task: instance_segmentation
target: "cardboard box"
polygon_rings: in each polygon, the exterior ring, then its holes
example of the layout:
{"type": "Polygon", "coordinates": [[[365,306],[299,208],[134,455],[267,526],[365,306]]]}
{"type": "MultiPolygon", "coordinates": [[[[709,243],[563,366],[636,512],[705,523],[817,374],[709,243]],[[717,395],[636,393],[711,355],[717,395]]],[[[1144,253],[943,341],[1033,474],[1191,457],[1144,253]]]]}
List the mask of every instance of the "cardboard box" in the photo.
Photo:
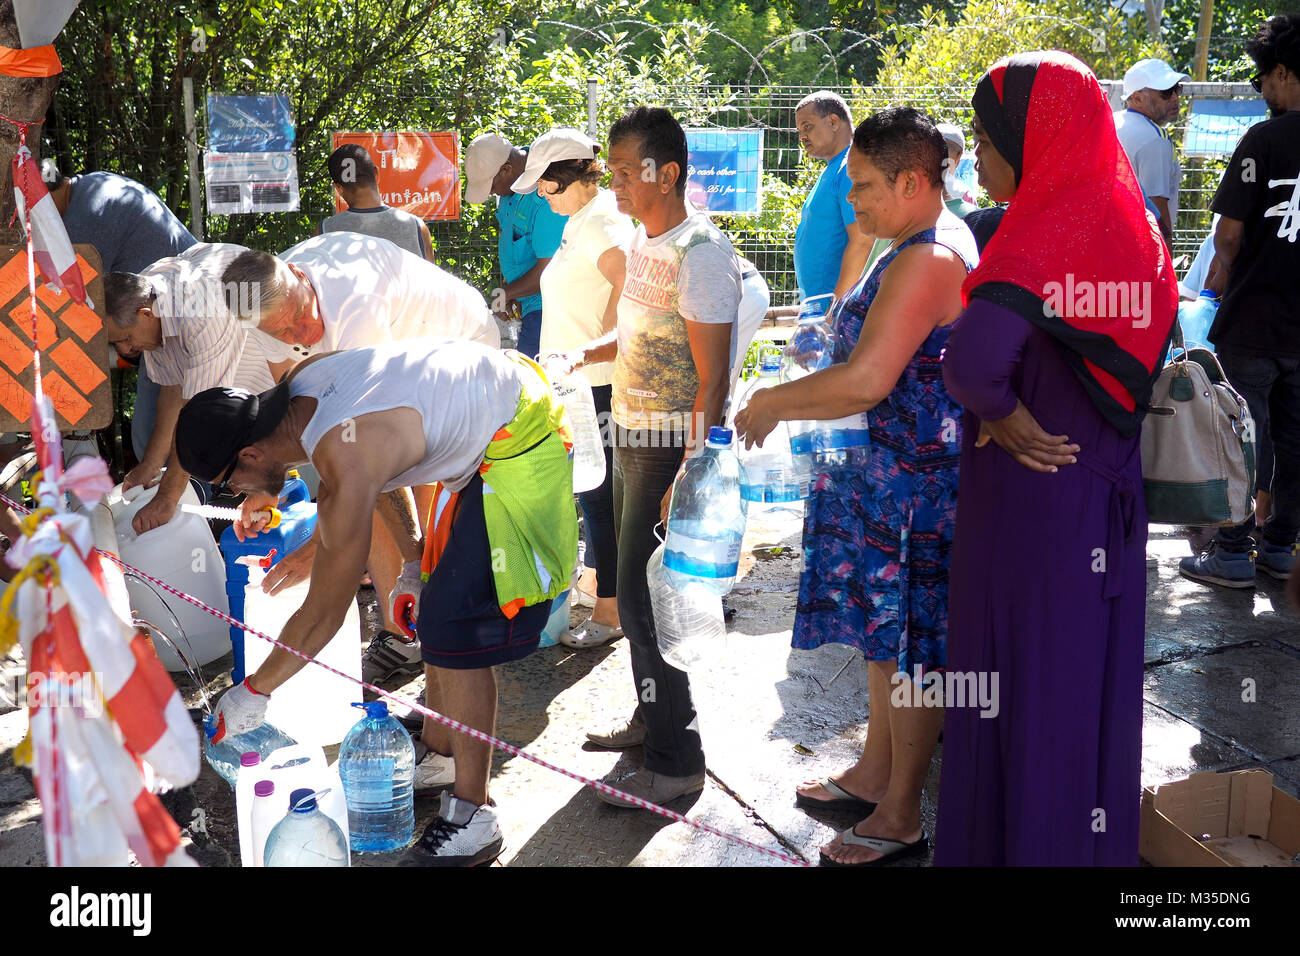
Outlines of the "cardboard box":
{"type": "Polygon", "coordinates": [[[1143,789],[1140,840],[1140,855],[1154,866],[1296,866],[1300,848],[1300,801],[1273,786],[1272,774],[1264,770],[1247,770],[1224,773],[1210,771],[1193,774],[1188,778],[1143,789]]]}

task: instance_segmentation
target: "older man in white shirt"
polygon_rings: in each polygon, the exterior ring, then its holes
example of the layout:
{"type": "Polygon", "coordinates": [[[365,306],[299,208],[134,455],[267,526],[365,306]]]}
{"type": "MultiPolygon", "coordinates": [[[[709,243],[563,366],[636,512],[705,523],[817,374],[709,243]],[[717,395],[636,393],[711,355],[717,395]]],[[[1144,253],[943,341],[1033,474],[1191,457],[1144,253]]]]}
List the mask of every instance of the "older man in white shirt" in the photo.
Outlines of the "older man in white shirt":
{"type": "Polygon", "coordinates": [[[221,274],[246,249],[239,245],[199,243],[178,255],[159,260],[140,273],[111,272],[105,279],[106,327],[109,341],[123,354],[139,354],[150,378],[161,386],[156,420],[142,461],[124,477],[123,488],[149,484],[169,464],[155,498],[138,513],[132,525],[139,534],[169,522],[189,477],[173,456],[175,425],[181,407],[192,396],[210,387],[273,382],[274,372],[257,350],[245,350],[247,327],[228,310],[221,274]]]}
{"type": "Polygon", "coordinates": [[[1144,194],[1159,211],[1160,227],[1167,240],[1171,240],[1177,215],[1181,170],[1176,158],[1173,145],[1163,127],[1177,117],[1180,103],[1180,84],[1190,79],[1189,75],[1177,72],[1161,59],[1149,58],[1135,63],[1125,74],[1122,88],[1127,109],[1114,113],[1118,137],[1133,167],[1144,194]]]}

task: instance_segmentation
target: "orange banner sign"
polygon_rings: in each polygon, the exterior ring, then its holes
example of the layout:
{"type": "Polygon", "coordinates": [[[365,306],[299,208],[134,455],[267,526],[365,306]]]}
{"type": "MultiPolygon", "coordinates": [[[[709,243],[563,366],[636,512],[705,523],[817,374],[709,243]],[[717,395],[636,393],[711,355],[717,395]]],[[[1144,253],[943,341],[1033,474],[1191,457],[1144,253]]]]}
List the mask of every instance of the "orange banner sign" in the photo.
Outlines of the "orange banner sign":
{"type": "MultiPolygon", "coordinates": [[[[426,221],[460,219],[459,142],[456,132],[341,132],[333,134],[333,149],[348,143],[360,145],[367,150],[375,164],[378,189],[385,204],[411,213],[426,221]]],[[[335,211],[342,211],[344,207],[336,192],[335,211]]]]}

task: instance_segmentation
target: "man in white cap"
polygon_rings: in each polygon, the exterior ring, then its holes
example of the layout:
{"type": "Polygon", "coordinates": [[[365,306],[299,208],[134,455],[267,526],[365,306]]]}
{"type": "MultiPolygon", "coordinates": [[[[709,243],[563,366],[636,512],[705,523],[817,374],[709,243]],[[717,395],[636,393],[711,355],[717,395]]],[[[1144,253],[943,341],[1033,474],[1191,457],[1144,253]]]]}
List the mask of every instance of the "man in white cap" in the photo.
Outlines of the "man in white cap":
{"type": "Polygon", "coordinates": [[[488,133],[475,138],[466,150],[466,183],[464,198],[468,204],[483,204],[491,194],[498,197],[496,216],[500,227],[498,244],[499,262],[504,283],[498,295],[494,295],[491,306],[501,321],[510,320],[512,303],[517,303],[522,321],[517,346],[519,351],[530,357],[538,354],[542,311],[540,276],[559,246],[567,217],[558,214],[534,191],[520,194],[511,189],[527,165],[528,150],[514,145],[500,135],[488,133]]]}
{"type": "Polygon", "coordinates": [[[1160,227],[1167,240],[1171,240],[1178,210],[1178,194],[1181,176],[1173,145],[1163,127],[1178,115],[1180,84],[1190,79],[1188,74],[1175,72],[1164,60],[1149,58],[1138,61],[1126,72],[1123,82],[1123,95],[1127,109],[1114,113],[1118,137],[1127,154],[1145,196],[1158,210],[1160,227]]]}

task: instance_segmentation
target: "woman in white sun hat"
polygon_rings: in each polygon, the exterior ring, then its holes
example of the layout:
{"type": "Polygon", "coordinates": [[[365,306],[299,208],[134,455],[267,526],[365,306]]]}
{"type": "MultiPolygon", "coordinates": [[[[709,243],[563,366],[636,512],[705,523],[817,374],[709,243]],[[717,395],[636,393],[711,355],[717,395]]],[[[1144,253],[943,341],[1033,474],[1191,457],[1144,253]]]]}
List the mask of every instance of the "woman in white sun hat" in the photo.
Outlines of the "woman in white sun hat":
{"type": "MultiPolygon", "coordinates": [[[[605,172],[598,143],[576,128],[556,128],[539,137],[530,148],[524,172],[511,187],[518,193],[537,191],[556,213],[568,216],[561,243],[541,277],[542,313],[540,348],[541,357],[577,349],[609,332],[616,323],[618,302],[623,286],[626,261],[624,248],[635,230],[630,217],[619,212],[613,193],[598,186],[605,172]]],[[[613,362],[585,365],[579,372],[591,386],[605,448],[606,478],[598,488],[578,494],[586,531],[585,565],[596,570],[596,599],[590,620],[558,639],[570,648],[597,647],[622,636],[616,599],[617,557],[613,503],[612,429],[609,424],[613,362]]]]}

